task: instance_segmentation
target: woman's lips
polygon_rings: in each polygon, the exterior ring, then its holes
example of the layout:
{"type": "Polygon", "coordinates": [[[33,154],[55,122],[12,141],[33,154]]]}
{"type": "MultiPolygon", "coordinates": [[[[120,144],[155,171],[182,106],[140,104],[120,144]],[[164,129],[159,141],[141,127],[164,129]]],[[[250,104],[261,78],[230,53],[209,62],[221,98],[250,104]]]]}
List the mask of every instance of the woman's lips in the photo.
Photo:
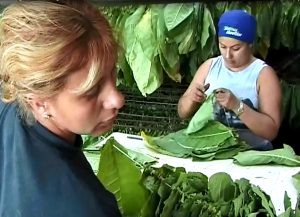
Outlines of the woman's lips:
{"type": "Polygon", "coordinates": [[[113,116],[115,117],[106,120],[99,123],[98,126],[103,126],[113,124],[111,123],[115,122],[117,116],[113,116]]]}

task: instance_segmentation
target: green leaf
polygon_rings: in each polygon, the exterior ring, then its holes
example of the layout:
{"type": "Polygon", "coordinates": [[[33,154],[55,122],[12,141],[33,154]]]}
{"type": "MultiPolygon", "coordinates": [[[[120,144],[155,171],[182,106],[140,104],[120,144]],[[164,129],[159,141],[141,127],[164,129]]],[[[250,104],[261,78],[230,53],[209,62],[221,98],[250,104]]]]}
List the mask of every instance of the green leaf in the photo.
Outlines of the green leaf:
{"type": "Polygon", "coordinates": [[[201,56],[203,60],[205,60],[210,57],[217,52],[214,51],[216,50],[215,47],[217,47],[216,35],[216,31],[214,23],[212,13],[211,15],[211,10],[205,4],[203,18],[202,22],[203,28],[202,27],[201,44],[201,56]],[[208,31],[207,29],[208,27],[208,31]]]}
{"type": "Polygon", "coordinates": [[[258,187],[256,186],[252,186],[252,190],[260,197],[262,201],[261,203],[264,208],[265,208],[269,215],[269,216],[274,217],[275,217],[275,209],[269,195],[268,195],[258,187]]]}
{"type": "Polygon", "coordinates": [[[136,151],[128,149],[127,151],[129,156],[130,156],[130,158],[142,165],[147,164],[149,164],[156,163],[158,160],[159,159],[150,155],[146,154],[136,151]]]}
{"type": "Polygon", "coordinates": [[[291,200],[288,195],[286,191],[285,190],[284,199],[284,207],[286,212],[288,209],[289,208],[291,208],[291,200]]]}
{"type": "Polygon", "coordinates": [[[214,152],[225,146],[230,145],[228,146],[236,145],[236,141],[233,141],[235,143],[231,143],[232,141],[231,141],[227,143],[227,139],[231,139],[230,138],[234,139],[234,136],[231,130],[220,122],[211,120],[213,121],[211,121],[207,122],[204,127],[200,130],[192,134],[187,135],[185,131],[179,131],[183,133],[177,133],[172,137],[183,147],[187,148],[192,148],[194,153],[201,154],[203,153],[214,152]]]}
{"type": "Polygon", "coordinates": [[[169,31],[173,29],[185,20],[193,11],[193,4],[188,4],[182,3],[184,4],[170,4],[166,5],[164,12],[164,17],[166,26],[168,30],[169,31]]]}
{"type": "Polygon", "coordinates": [[[183,40],[179,45],[178,50],[179,50],[179,54],[186,54],[194,50],[195,48],[196,50],[196,42],[194,36],[194,29],[191,27],[187,33],[186,37],[183,40]]]}
{"type": "Polygon", "coordinates": [[[128,63],[133,71],[134,78],[140,91],[144,95],[153,93],[162,83],[163,79],[163,72],[159,60],[157,56],[150,60],[148,58],[145,54],[143,50],[141,45],[137,39],[134,32],[136,27],[143,15],[146,6],[140,6],[133,15],[132,15],[126,20],[125,29],[126,58],[128,63]]]}
{"type": "Polygon", "coordinates": [[[100,155],[100,150],[98,151],[94,151],[84,150],[83,152],[88,161],[92,168],[95,174],[96,173],[97,173],[99,165],[100,157],[101,153],[100,155]]]}
{"type": "Polygon", "coordinates": [[[198,131],[202,129],[207,122],[213,118],[212,113],[213,115],[213,107],[214,99],[214,95],[213,93],[209,95],[205,101],[198,110],[193,117],[190,122],[186,131],[187,134],[190,134],[198,131]]]}
{"type": "Polygon", "coordinates": [[[118,61],[119,65],[119,66],[122,71],[124,80],[126,81],[126,85],[127,84],[131,87],[133,87],[134,83],[134,80],[133,73],[125,57],[121,57],[123,58],[120,58],[119,63],[118,61]]]}
{"type": "Polygon", "coordinates": [[[157,54],[158,44],[156,38],[156,32],[154,32],[153,33],[151,20],[152,16],[152,10],[150,9],[149,8],[143,16],[141,20],[137,25],[135,29],[135,35],[139,42],[145,55],[149,60],[153,60],[153,59],[157,54]]]}
{"type": "Polygon", "coordinates": [[[201,44],[201,45],[202,50],[205,46],[210,36],[209,31],[210,26],[212,23],[212,19],[211,14],[208,8],[207,7],[206,5],[204,8],[204,13],[202,23],[202,27],[201,44]]]}
{"type": "Polygon", "coordinates": [[[166,42],[166,34],[167,30],[165,24],[163,10],[164,12],[164,7],[160,7],[156,5],[155,4],[152,11],[154,15],[153,16],[153,17],[157,17],[157,19],[153,20],[153,25],[157,26],[157,30],[156,34],[157,34],[158,51],[160,62],[163,68],[168,75],[171,79],[177,82],[181,82],[182,78],[180,72],[179,73],[180,63],[178,49],[177,45],[175,42],[169,43],[166,42]]]}
{"type": "Polygon", "coordinates": [[[227,156],[230,157],[236,152],[226,153],[225,150],[228,149],[228,152],[234,147],[239,150],[242,146],[235,139],[233,134],[229,128],[216,121],[211,121],[206,124],[204,128],[197,132],[189,135],[185,134],[185,129],[164,136],[156,137],[151,137],[146,135],[142,132],[142,136],[147,146],[157,152],[168,155],[178,157],[183,157],[194,156],[201,159],[207,158],[212,159],[211,156],[221,159],[225,159],[223,158],[227,156]],[[225,152],[223,157],[221,153],[215,153],[222,148],[225,152]],[[207,153],[211,153],[214,152],[213,154],[206,155],[207,153]]]}
{"type": "Polygon", "coordinates": [[[98,177],[105,187],[108,190],[114,194],[117,200],[119,208],[123,216],[137,216],[142,208],[146,201],[148,196],[148,192],[145,187],[140,184],[141,175],[142,175],[141,171],[135,166],[135,162],[124,152],[124,148],[113,139],[115,138],[109,138],[104,146],[102,150],[97,177],[98,177]]]}
{"type": "Polygon", "coordinates": [[[147,146],[156,152],[177,157],[185,157],[189,155],[191,151],[191,149],[190,148],[186,148],[182,146],[175,141],[173,137],[175,133],[171,133],[165,136],[158,137],[154,137],[148,136],[143,132],[142,131],[141,135],[143,138],[146,145],[147,146]]]}
{"type": "Polygon", "coordinates": [[[220,173],[216,173],[209,178],[208,186],[209,192],[213,201],[218,202],[226,202],[230,201],[234,199],[234,195],[236,186],[235,186],[233,181],[230,176],[230,175],[224,172],[218,172],[220,173]]]}
{"type": "Polygon", "coordinates": [[[292,176],[292,180],[293,184],[296,189],[299,195],[300,193],[300,172],[297,173],[292,176]]]}
{"type": "Polygon", "coordinates": [[[244,166],[261,165],[272,163],[289,166],[300,166],[300,158],[296,155],[291,147],[285,144],[283,149],[277,149],[269,151],[256,151],[252,150],[238,153],[234,158],[234,162],[236,163],[244,166]]]}

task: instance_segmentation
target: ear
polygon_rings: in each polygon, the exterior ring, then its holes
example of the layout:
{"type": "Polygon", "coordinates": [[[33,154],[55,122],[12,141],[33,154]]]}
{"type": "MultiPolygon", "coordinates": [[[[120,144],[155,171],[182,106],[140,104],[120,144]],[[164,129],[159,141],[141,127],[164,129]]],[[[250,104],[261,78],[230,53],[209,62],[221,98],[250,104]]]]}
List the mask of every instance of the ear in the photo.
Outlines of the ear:
{"type": "Polygon", "coordinates": [[[47,101],[45,99],[41,99],[41,98],[33,94],[31,94],[27,96],[27,101],[28,103],[31,107],[33,111],[33,113],[37,114],[42,116],[43,115],[47,113],[47,101]]]}

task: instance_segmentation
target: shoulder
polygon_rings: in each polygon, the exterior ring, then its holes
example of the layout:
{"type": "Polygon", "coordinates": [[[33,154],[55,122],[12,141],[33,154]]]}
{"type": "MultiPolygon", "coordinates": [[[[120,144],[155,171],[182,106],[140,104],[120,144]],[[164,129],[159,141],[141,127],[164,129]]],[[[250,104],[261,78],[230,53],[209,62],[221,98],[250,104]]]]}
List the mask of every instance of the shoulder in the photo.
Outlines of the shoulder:
{"type": "MultiPolygon", "coordinates": [[[[9,105],[5,103],[0,99],[0,118],[2,115],[2,113],[4,113],[5,108],[9,105]]],[[[0,96],[1,98],[1,94],[0,96]]]]}
{"type": "MultiPolygon", "coordinates": [[[[7,135],[10,134],[12,134],[12,129],[15,130],[19,127],[19,121],[16,121],[17,116],[18,112],[15,104],[13,103],[7,103],[3,102],[0,98],[0,137],[3,138],[7,135]]],[[[15,139],[14,138],[14,137],[10,139],[11,140],[15,139]]]]}
{"type": "Polygon", "coordinates": [[[206,78],[209,72],[210,68],[212,64],[215,59],[216,58],[211,58],[207,60],[202,63],[198,69],[194,77],[194,80],[200,81],[199,80],[204,82],[204,81],[206,78]]]}
{"type": "Polygon", "coordinates": [[[258,83],[258,91],[259,95],[263,95],[264,96],[269,97],[270,93],[271,94],[279,97],[277,98],[280,99],[282,94],[281,93],[281,89],[280,80],[275,71],[271,66],[265,66],[261,71],[259,75],[257,85],[258,83]],[[267,94],[262,94],[262,93],[266,93],[267,94]]]}
{"type": "MultiPolygon", "coordinates": [[[[47,147],[48,150],[44,149],[37,149],[38,145],[44,146],[40,143],[32,148],[27,147],[18,152],[7,154],[5,163],[12,169],[8,171],[2,168],[0,172],[0,185],[3,190],[2,196],[8,199],[4,203],[5,210],[0,208],[0,216],[17,216],[16,210],[21,210],[23,216],[40,217],[38,216],[50,217],[54,216],[77,217],[87,216],[92,217],[101,216],[105,217],[112,216],[120,216],[116,201],[113,195],[104,188],[92,171],[86,164],[80,154],[76,155],[69,154],[65,155],[61,152],[53,147],[47,147]],[[15,170],[15,174],[10,172],[15,170]],[[15,180],[11,183],[9,180],[15,180]]],[[[30,140],[36,143],[37,141],[30,140]]]]}
{"type": "Polygon", "coordinates": [[[0,121],[4,115],[6,118],[8,115],[9,119],[11,115],[16,116],[17,114],[17,110],[16,106],[17,107],[15,102],[9,103],[4,102],[1,98],[1,94],[0,97],[0,121]]]}
{"type": "Polygon", "coordinates": [[[260,72],[258,79],[258,84],[261,85],[267,85],[271,84],[276,85],[280,85],[279,79],[276,72],[275,71],[272,67],[267,65],[268,66],[263,67],[261,71],[260,72]]]}

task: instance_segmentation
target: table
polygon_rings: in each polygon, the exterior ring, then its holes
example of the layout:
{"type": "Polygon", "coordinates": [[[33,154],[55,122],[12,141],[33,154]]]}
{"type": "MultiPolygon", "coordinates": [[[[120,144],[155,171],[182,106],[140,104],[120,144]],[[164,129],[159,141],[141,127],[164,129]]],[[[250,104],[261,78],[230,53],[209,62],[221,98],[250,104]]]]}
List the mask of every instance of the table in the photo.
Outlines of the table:
{"type": "Polygon", "coordinates": [[[218,172],[226,172],[231,176],[233,180],[244,178],[250,180],[250,183],[258,186],[268,194],[271,198],[278,215],[285,211],[283,202],[284,198],[284,192],[287,191],[288,195],[291,199],[293,208],[295,207],[297,199],[297,191],[293,185],[292,180],[292,175],[293,175],[300,171],[300,167],[291,167],[276,165],[243,166],[241,166],[234,164],[232,159],[224,160],[217,160],[206,162],[193,162],[192,159],[187,158],[178,158],[157,153],[146,147],[142,137],[123,133],[113,133],[95,146],[102,146],[108,138],[113,137],[118,142],[126,148],[146,154],[148,154],[159,159],[157,163],[152,166],[157,167],[161,167],[164,163],[174,167],[184,167],[186,171],[201,172],[209,177],[218,172]]]}

